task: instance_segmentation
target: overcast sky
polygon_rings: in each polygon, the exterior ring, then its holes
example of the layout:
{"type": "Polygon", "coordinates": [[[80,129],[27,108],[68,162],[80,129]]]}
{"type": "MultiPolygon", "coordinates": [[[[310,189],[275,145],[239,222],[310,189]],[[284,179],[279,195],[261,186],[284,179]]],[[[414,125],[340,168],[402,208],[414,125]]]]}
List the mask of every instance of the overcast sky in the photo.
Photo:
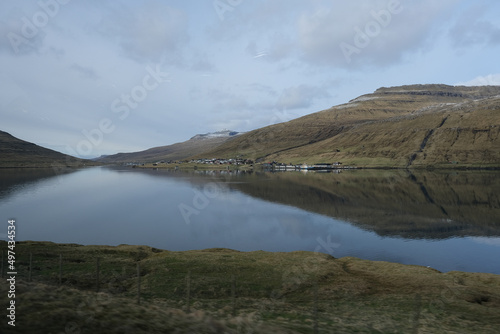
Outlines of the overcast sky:
{"type": "Polygon", "coordinates": [[[128,1],[66,0],[16,1],[0,0],[0,129],[22,139],[77,156],[91,156],[136,151],[186,140],[195,135],[224,129],[246,131],[288,120],[337,105],[381,87],[409,84],[442,83],[451,85],[500,84],[500,0],[359,0],[355,1],[325,0],[132,0],[128,1]]]}

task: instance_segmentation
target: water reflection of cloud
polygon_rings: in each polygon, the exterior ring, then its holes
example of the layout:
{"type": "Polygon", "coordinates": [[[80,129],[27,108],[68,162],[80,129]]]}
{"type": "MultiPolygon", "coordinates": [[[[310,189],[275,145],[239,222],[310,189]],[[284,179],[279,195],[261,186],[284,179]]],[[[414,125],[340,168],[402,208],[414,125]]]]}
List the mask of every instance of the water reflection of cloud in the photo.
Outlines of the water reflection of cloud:
{"type": "Polygon", "coordinates": [[[280,230],[283,235],[298,237],[302,239],[309,237],[311,237],[311,232],[306,231],[312,227],[316,227],[313,220],[308,218],[305,222],[306,215],[297,214],[289,213],[282,213],[284,214],[275,215],[272,221],[275,225],[278,230],[280,230]]]}
{"type": "Polygon", "coordinates": [[[500,248],[500,238],[496,237],[471,237],[470,239],[475,242],[477,243],[489,245],[494,246],[499,246],[500,248]]]}

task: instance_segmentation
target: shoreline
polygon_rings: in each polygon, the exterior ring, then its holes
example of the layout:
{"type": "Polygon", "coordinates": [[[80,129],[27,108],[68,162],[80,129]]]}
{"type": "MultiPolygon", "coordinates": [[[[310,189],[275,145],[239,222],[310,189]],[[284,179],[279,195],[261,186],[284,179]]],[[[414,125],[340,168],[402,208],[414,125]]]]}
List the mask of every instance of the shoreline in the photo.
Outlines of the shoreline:
{"type": "MultiPolygon", "coordinates": [[[[220,170],[224,169],[229,170],[268,170],[272,171],[272,169],[265,169],[264,164],[244,165],[236,165],[224,164],[216,165],[185,162],[179,163],[103,163],[95,162],[95,164],[67,166],[62,164],[60,165],[16,165],[6,166],[0,164],[0,169],[41,169],[68,170],[107,166],[119,166],[143,169],[181,169],[220,170]]],[[[365,165],[361,166],[353,165],[342,167],[324,169],[319,171],[369,170],[425,170],[429,171],[450,170],[477,171],[475,170],[494,171],[500,171],[500,165],[479,166],[474,164],[464,165],[450,165],[445,164],[441,165],[431,165],[413,166],[409,167],[405,166],[373,166],[365,165]]],[[[274,171],[286,171],[278,169],[274,171]]]]}
{"type": "MultiPolygon", "coordinates": [[[[270,255],[275,254],[281,254],[304,253],[315,255],[326,256],[338,260],[346,258],[355,259],[361,261],[389,263],[394,265],[419,267],[429,269],[442,274],[446,274],[455,272],[459,273],[497,275],[500,279],[500,274],[480,271],[470,271],[454,270],[444,271],[428,266],[417,264],[408,264],[384,260],[376,260],[366,259],[348,255],[340,257],[335,257],[327,253],[316,251],[295,250],[293,251],[273,251],[255,250],[247,251],[228,248],[218,247],[200,249],[178,250],[172,250],[160,248],[144,244],[140,245],[132,244],[120,244],[116,245],[100,244],[89,244],[73,243],[46,241],[26,240],[16,241],[16,245],[42,245],[66,247],[86,247],[109,248],[132,247],[151,249],[155,252],[187,253],[192,252],[231,252],[245,254],[249,254],[258,252],[265,253],[270,255]]],[[[0,239],[0,248],[6,241],[0,239]]]]}
{"type": "MultiPolygon", "coordinates": [[[[399,167],[395,166],[351,166],[343,168],[342,167],[325,169],[326,171],[363,170],[426,170],[430,171],[439,170],[475,170],[496,171],[500,171],[500,165],[488,166],[476,166],[472,165],[468,166],[458,166],[413,166],[410,168],[402,166],[399,167]]],[[[129,168],[150,169],[215,169],[220,170],[224,169],[231,170],[266,170],[262,164],[250,166],[252,165],[210,165],[191,163],[183,163],[159,164],[155,165],[152,163],[147,163],[143,165],[134,165],[128,166],[121,164],[110,164],[108,165],[131,167],[129,168]]],[[[275,170],[278,171],[285,171],[283,170],[275,170]]]]}
{"type": "MultiPolygon", "coordinates": [[[[25,334],[38,326],[49,326],[52,332],[62,331],[67,322],[53,320],[55,314],[62,313],[87,331],[118,333],[109,323],[116,322],[130,326],[134,333],[161,332],[172,326],[179,328],[184,322],[164,320],[159,328],[152,329],[157,323],[148,318],[156,315],[165,320],[165,312],[178,315],[189,323],[201,320],[219,324],[228,333],[236,333],[244,318],[246,328],[261,333],[313,333],[315,325],[322,331],[349,333],[372,331],[389,332],[412,332],[417,328],[423,332],[493,333],[500,325],[500,275],[480,273],[453,272],[443,273],[430,268],[379,261],[369,261],[352,257],[334,258],[326,254],[310,252],[242,252],[220,248],[184,251],[168,251],[150,247],[129,245],[109,246],[61,244],[46,242],[20,241],[16,247],[19,281],[23,291],[18,298],[19,327],[26,326],[25,334]],[[91,307],[98,322],[87,323],[77,300],[84,300],[92,295],[101,297],[91,307]],[[31,283],[26,272],[32,267],[31,283]],[[146,322],[144,317],[145,308],[149,310],[146,322]]],[[[213,333],[200,329],[186,328],[182,333],[213,333]]],[[[6,241],[0,243],[5,250],[6,241]]],[[[2,295],[6,287],[3,283],[2,295]]]]}

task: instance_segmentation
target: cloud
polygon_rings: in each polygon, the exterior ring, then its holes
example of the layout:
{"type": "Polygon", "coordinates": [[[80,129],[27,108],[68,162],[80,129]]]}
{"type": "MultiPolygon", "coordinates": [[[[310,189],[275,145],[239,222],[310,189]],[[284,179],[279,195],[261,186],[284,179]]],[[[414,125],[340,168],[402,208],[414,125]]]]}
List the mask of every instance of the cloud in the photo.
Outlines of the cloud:
{"type": "Polygon", "coordinates": [[[119,7],[113,8],[111,13],[107,16],[101,24],[99,31],[103,35],[114,41],[118,42],[119,46],[126,56],[140,62],[158,62],[165,60],[172,62],[178,62],[181,58],[178,54],[181,48],[188,40],[187,27],[187,16],[185,12],[179,9],[162,4],[158,2],[148,2],[143,6],[138,6],[133,8],[119,7]]]}
{"type": "Polygon", "coordinates": [[[103,116],[116,120],[117,131],[106,137],[106,143],[132,147],[161,144],[187,137],[195,130],[200,133],[219,129],[248,130],[302,116],[345,101],[382,86],[430,82],[453,82],[481,76],[464,84],[499,84],[495,45],[499,22],[495,17],[499,5],[493,0],[481,0],[488,8],[463,0],[400,0],[402,10],[385,19],[383,14],[392,0],[333,1],[329,0],[263,0],[223,1],[232,4],[233,10],[224,13],[224,20],[220,20],[212,1],[152,0],[110,2],[93,0],[84,2],[71,1],[52,19],[15,53],[7,36],[9,32],[22,33],[23,17],[32,18],[48,0],[5,2],[0,13],[0,58],[4,67],[0,76],[0,111],[5,128],[47,143],[76,142],[82,139],[82,129],[93,129],[103,116]],[[126,122],[119,121],[111,109],[112,102],[140,84],[146,67],[158,64],[172,75],[172,84],[160,88],[148,97],[126,122]],[[372,29],[370,41],[351,56],[350,64],[339,46],[343,42],[354,45],[357,29],[372,29]],[[467,50],[467,56],[456,55],[459,48],[467,50]],[[164,137],[151,135],[162,130],[164,137]],[[51,130],[44,133],[36,128],[51,130]]]}
{"type": "Polygon", "coordinates": [[[43,42],[45,35],[45,33],[35,26],[21,13],[17,13],[16,15],[8,17],[9,18],[0,21],[0,52],[3,51],[17,55],[23,55],[36,52],[43,46],[43,42]]]}
{"type": "Polygon", "coordinates": [[[207,97],[213,101],[213,106],[210,118],[208,124],[213,130],[224,128],[241,131],[246,131],[269,125],[287,121],[302,115],[304,111],[299,109],[311,108],[317,100],[330,97],[330,95],[327,90],[319,86],[303,84],[282,89],[280,93],[268,85],[254,83],[252,84],[237,85],[229,88],[220,87],[207,92],[207,97]]]}
{"type": "Polygon", "coordinates": [[[251,107],[246,99],[242,96],[228,95],[223,98],[217,103],[215,105],[214,109],[218,111],[231,111],[246,110],[251,109],[251,107]]]}
{"type": "Polygon", "coordinates": [[[458,49],[462,49],[469,48],[476,45],[500,45],[500,27],[485,19],[485,17],[489,8],[484,6],[477,6],[465,11],[450,30],[449,33],[453,46],[458,49]]]}
{"type": "Polygon", "coordinates": [[[278,110],[291,109],[295,109],[308,108],[313,104],[314,100],[322,98],[330,97],[330,94],[324,89],[320,87],[302,84],[302,85],[291,87],[284,89],[282,93],[278,99],[276,103],[276,107],[278,110]]]}
{"type": "Polygon", "coordinates": [[[500,238],[496,237],[471,237],[470,239],[475,242],[492,246],[500,246],[500,238]]]}
{"type": "Polygon", "coordinates": [[[388,1],[373,1],[363,0],[354,2],[344,2],[335,7],[326,7],[320,8],[313,12],[302,14],[298,21],[298,30],[299,46],[302,52],[304,60],[315,65],[323,65],[347,68],[370,65],[388,66],[400,61],[408,53],[424,49],[431,38],[437,17],[449,8],[456,1],[452,0],[436,2],[429,0],[416,2],[392,0],[388,1]]]}
{"type": "Polygon", "coordinates": [[[75,63],[73,63],[70,67],[70,69],[76,72],[81,76],[92,80],[96,80],[100,78],[98,74],[91,68],[79,65],[75,63]]]}
{"type": "Polygon", "coordinates": [[[198,59],[198,60],[194,62],[194,63],[191,67],[192,70],[200,72],[212,72],[216,71],[216,69],[215,65],[211,62],[205,59],[198,59]]]}
{"type": "Polygon", "coordinates": [[[308,3],[302,0],[276,0],[272,1],[262,0],[258,0],[250,1],[244,0],[225,13],[224,20],[216,20],[207,29],[208,37],[218,42],[225,42],[237,39],[243,36],[249,40],[263,39],[270,33],[272,34],[279,31],[284,31],[283,28],[289,26],[300,9],[308,6],[308,3]]]}
{"type": "Polygon", "coordinates": [[[277,94],[275,90],[270,86],[258,83],[251,83],[253,84],[236,85],[232,87],[223,87],[210,89],[207,93],[207,97],[212,100],[214,106],[213,111],[218,113],[221,112],[237,112],[241,113],[249,111],[253,113],[246,116],[251,117],[255,111],[260,111],[272,110],[275,106],[275,101],[277,94]]]}
{"type": "Polygon", "coordinates": [[[437,39],[436,29],[458,0],[443,0],[438,2],[431,0],[412,1],[404,0],[365,0],[337,2],[319,0],[308,2],[288,2],[278,0],[270,2],[257,1],[240,5],[229,14],[239,23],[228,28],[228,21],[221,22],[209,30],[212,37],[219,42],[226,42],[232,39],[244,37],[247,41],[246,52],[253,57],[259,57],[269,62],[278,62],[287,59],[294,61],[298,60],[313,66],[325,66],[350,69],[355,68],[362,68],[373,65],[387,67],[399,62],[406,56],[416,51],[428,50],[431,43],[437,39]]]}
{"type": "Polygon", "coordinates": [[[277,93],[274,88],[268,85],[260,83],[252,83],[244,86],[243,89],[248,92],[256,93],[260,93],[265,95],[268,96],[273,97],[277,96],[277,93]]]}
{"type": "Polygon", "coordinates": [[[254,58],[261,58],[267,61],[274,62],[291,57],[296,56],[297,48],[291,36],[283,32],[274,32],[268,36],[263,40],[258,41],[253,40],[248,43],[246,49],[245,49],[248,54],[254,58]]]}
{"type": "Polygon", "coordinates": [[[456,86],[477,86],[496,85],[500,85],[500,74],[489,74],[489,75],[477,77],[471,80],[470,81],[457,83],[456,86]]]}

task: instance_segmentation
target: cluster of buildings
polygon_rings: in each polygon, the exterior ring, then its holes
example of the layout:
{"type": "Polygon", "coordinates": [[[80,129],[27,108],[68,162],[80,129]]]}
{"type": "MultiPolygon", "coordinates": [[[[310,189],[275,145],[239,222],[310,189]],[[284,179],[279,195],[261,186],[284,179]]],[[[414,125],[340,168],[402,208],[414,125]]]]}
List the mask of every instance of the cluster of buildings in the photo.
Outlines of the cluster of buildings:
{"type": "MultiPolygon", "coordinates": [[[[260,164],[264,170],[275,171],[294,171],[292,170],[301,171],[322,171],[346,169],[351,169],[357,167],[343,165],[341,162],[327,163],[316,163],[311,165],[305,164],[294,164],[290,163],[288,164],[275,161],[265,163],[260,164]]],[[[255,162],[249,159],[233,159],[214,158],[210,159],[195,159],[188,161],[159,161],[151,165],[158,166],[164,164],[179,164],[187,163],[203,165],[215,165],[213,166],[225,165],[228,169],[230,164],[236,166],[243,165],[248,165],[253,167],[255,162]]],[[[142,166],[146,164],[130,163],[131,167],[142,166]]]]}
{"type": "Polygon", "coordinates": [[[342,162],[326,163],[318,163],[311,165],[304,164],[298,165],[281,163],[274,161],[272,162],[263,164],[263,169],[274,170],[328,170],[337,169],[352,168],[347,166],[342,166],[342,162]]]}
{"type": "Polygon", "coordinates": [[[254,163],[255,162],[249,159],[227,159],[214,158],[210,159],[200,159],[188,161],[191,163],[203,164],[218,165],[253,165],[254,163]]]}

